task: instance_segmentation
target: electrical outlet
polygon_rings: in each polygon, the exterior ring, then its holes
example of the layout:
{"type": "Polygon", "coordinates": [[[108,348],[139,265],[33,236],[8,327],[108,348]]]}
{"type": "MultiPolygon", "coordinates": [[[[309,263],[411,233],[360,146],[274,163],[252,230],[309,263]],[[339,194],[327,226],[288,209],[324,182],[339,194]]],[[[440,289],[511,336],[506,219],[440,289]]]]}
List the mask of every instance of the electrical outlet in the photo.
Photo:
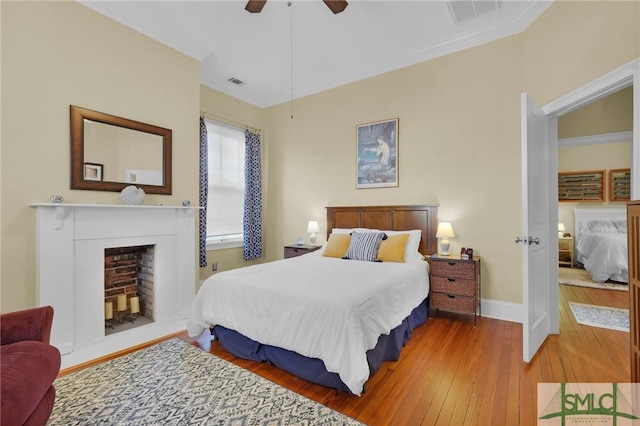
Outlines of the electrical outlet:
{"type": "Polygon", "coordinates": [[[212,263],[212,272],[216,272],[218,270],[218,266],[217,263],[212,263]]]}

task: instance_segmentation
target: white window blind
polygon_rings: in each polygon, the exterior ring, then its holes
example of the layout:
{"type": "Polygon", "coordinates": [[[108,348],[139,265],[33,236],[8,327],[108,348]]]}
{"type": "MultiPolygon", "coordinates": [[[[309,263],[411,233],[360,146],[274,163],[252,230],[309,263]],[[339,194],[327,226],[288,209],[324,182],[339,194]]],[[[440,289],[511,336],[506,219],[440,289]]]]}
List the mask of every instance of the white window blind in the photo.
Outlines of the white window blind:
{"type": "Polygon", "coordinates": [[[207,248],[211,249],[241,246],[243,237],[244,176],[245,152],[245,141],[244,130],[205,120],[207,130],[208,148],[208,193],[207,216],[207,248]]]}

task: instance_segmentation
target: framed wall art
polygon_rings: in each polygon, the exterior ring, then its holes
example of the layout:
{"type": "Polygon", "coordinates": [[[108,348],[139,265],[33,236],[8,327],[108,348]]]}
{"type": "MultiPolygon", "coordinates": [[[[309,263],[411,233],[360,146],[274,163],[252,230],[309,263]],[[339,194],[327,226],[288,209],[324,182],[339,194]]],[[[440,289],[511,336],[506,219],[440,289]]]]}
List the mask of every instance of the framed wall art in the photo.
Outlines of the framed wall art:
{"type": "Polygon", "coordinates": [[[84,163],[84,179],[94,181],[103,181],[103,165],[95,163],[84,163]]]}
{"type": "Polygon", "coordinates": [[[398,118],[388,120],[370,123],[357,126],[357,175],[356,188],[398,187],[398,118]]]}

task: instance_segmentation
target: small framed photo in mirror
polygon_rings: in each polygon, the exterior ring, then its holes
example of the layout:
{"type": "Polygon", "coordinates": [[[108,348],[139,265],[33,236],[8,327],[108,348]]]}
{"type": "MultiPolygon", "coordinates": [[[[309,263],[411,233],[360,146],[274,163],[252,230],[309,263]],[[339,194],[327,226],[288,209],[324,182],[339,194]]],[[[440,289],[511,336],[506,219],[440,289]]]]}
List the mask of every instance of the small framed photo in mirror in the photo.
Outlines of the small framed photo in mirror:
{"type": "Polygon", "coordinates": [[[92,181],[103,181],[103,165],[95,163],[84,163],[84,179],[92,181]]]}

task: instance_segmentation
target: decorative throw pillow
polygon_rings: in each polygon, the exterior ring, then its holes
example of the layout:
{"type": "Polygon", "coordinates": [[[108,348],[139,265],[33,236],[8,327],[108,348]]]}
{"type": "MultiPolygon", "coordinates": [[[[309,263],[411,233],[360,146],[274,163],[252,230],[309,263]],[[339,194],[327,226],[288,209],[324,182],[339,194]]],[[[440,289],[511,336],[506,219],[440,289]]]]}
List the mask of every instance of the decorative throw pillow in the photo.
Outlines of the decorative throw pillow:
{"type": "Polygon", "coordinates": [[[420,230],[409,230],[399,231],[383,230],[380,232],[385,232],[388,237],[400,234],[409,234],[408,240],[405,246],[405,255],[404,260],[405,262],[418,261],[422,261],[424,256],[418,251],[421,239],[422,231],[420,230]]]}
{"type": "Polygon", "coordinates": [[[381,241],[386,238],[386,234],[381,232],[368,232],[362,233],[352,232],[349,247],[345,256],[343,257],[346,259],[368,261],[377,261],[377,256],[381,241]]]}
{"type": "Polygon", "coordinates": [[[617,221],[613,221],[613,223],[619,233],[627,233],[627,222],[624,220],[615,220],[617,221]]]}
{"type": "Polygon", "coordinates": [[[591,232],[598,233],[618,233],[618,230],[615,226],[611,221],[603,220],[595,220],[588,223],[588,227],[591,232]]]}
{"type": "Polygon", "coordinates": [[[409,238],[409,234],[396,234],[398,235],[389,236],[381,242],[378,253],[378,260],[385,262],[392,262],[405,263],[405,248],[407,241],[409,238]]]}
{"type": "Polygon", "coordinates": [[[328,240],[325,248],[322,255],[326,257],[343,258],[346,254],[350,244],[351,236],[348,234],[341,234],[331,233],[328,240]]]}

